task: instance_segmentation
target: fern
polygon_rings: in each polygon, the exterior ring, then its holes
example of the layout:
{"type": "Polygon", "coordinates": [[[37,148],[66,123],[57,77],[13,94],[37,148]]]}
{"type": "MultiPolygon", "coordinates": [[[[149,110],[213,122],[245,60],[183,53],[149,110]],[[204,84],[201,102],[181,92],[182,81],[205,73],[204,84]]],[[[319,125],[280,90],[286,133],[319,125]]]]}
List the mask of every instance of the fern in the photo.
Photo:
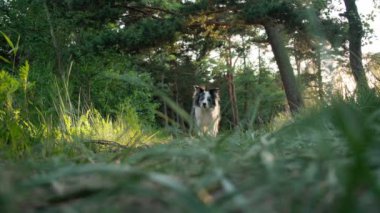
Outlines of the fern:
{"type": "Polygon", "coordinates": [[[19,86],[19,81],[8,73],[6,71],[2,70],[1,72],[0,70],[0,103],[5,103],[5,107],[9,110],[12,109],[12,94],[16,92],[18,89],[20,85],[19,86]]]}
{"type": "Polygon", "coordinates": [[[26,93],[28,85],[28,78],[29,74],[30,66],[28,61],[26,61],[24,65],[20,67],[20,72],[19,74],[21,86],[22,87],[24,92],[26,93]]]}

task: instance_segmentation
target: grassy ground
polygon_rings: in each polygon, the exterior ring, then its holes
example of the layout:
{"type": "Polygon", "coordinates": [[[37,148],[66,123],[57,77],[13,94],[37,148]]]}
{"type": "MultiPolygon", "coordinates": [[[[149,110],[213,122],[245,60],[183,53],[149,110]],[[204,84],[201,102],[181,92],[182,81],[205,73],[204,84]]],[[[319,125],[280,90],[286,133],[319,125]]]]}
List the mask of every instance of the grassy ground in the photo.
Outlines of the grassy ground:
{"type": "Polygon", "coordinates": [[[380,109],[377,100],[368,99],[359,104],[338,102],[329,107],[313,110],[313,113],[304,113],[294,120],[276,130],[239,131],[222,134],[216,138],[208,138],[182,137],[163,142],[159,141],[148,145],[120,146],[104,143],[85,143],[83,138],[67,142],[59,151],[46,153],[47,147],[56,146],[57,140],[46,141],[33,147],[27,156],[19,158],[6,158],[6,150],[1,150],[0,172],[0,212],[199,212],[380,212],[380,206],[380,136],[380,109]]]}

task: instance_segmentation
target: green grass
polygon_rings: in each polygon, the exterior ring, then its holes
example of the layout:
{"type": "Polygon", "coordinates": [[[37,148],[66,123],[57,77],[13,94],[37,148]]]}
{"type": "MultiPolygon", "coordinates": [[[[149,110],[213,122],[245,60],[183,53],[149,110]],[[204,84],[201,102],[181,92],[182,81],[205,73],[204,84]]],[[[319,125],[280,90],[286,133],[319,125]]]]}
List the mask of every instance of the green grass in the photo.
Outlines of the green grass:
{"type": "MultiPolygon", "coordinates": [[[[379,212],[380,208],[379,182],[380,178],[380,110],[377,97],[347,102],[337,101],[333,105],[306,112],[274,131],[255,130],[243,132],[239,131],[223,134],[215,138],[197,138],[186,136],[173,139],[161,138],[154,143],[114,148],[112,144],[84,144],[84,138],[77,139],[65,143],[49,140],[32,147],[29,156],[17,158],[1,158],[0,165],[0,212],[72,212],[199,212],[379,212]],[[40,152],[50,146],[59,146],[58,150],[47,155],[40,152]]],[[[2,156],[7,150],[1,150],[2,156]]]]}

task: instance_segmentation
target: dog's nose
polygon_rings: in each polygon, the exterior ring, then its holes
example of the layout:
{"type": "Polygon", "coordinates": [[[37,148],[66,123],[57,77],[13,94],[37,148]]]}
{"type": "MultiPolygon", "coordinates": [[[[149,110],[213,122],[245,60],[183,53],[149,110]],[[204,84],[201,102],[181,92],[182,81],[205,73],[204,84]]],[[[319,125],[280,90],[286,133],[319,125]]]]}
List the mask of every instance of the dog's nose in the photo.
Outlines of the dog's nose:
{"type": "Polygon", "coordinates": [[[205,109],[206,107],[206,103],[204,103],[202,104],[205,109]]]}

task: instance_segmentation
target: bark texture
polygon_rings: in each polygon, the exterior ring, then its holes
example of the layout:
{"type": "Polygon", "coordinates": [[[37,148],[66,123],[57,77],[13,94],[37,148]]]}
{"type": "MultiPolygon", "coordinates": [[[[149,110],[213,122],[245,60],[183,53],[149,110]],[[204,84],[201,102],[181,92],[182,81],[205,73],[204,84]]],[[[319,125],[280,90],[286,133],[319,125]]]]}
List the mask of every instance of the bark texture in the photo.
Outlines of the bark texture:
{"type": "Polygon", "coordinates": [[[349,38],[349,54],[350,66],[358,88],[361,89],[369,89],[368,84],[364,69],[362,62],[362,51],[361,47],[362,43],[362,38],[364,34],[362,23],[356,5],[355,0],[344,0],[345,5],[346,9],[345,17],[348,19],[349,25],[348,40],[349,38]]]}
{"type": "Polygon", "coordinates": [[[298,89],[293,69],[290,62],[289,56],[284,43],[283,38],[284,37],[281,30],[281,26],[277,24],[265,24],[265,28],[268,38],[270,44],[275,57],[276,62],[278,66],[283,84],[287,99],[290,110],[293,113],[297,112],[303,105],[303,101],[299,89],[298,89]]]}
{"type": "Polygon", "coordinates": [[[225,58],[227,67],[226,79],[227,81],[228,93],[231,106],[232,117],[231,121],[232,125],[235,129],[239,124],[239,114],[238,110],[236,93],[235,89],[234,76],[234,69],[235,63],[233,62],[232,45],[231,39],[229,36],[227,39],[228,45],[226,51],[228,52],[225,54],[225,58]]]}

